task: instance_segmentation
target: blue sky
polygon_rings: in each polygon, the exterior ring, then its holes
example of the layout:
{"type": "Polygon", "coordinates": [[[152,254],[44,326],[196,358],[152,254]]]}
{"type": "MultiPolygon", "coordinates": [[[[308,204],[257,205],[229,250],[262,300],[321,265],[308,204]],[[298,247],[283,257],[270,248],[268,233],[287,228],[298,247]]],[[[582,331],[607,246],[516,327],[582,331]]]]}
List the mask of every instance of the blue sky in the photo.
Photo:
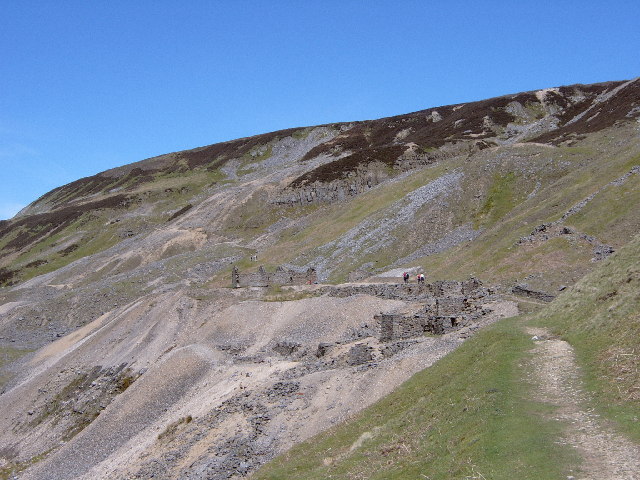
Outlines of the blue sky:
{"type": "Polygon", "coordinates": [[[47,191],[84,176],[160,154],[284,128],[382,117],[426,108],[559,85],[629,79],[640,75],[640,2],[635,1],[371,1],[161,1],[58,1],[0,0],[0,218],[6,218],[47,191]]]}

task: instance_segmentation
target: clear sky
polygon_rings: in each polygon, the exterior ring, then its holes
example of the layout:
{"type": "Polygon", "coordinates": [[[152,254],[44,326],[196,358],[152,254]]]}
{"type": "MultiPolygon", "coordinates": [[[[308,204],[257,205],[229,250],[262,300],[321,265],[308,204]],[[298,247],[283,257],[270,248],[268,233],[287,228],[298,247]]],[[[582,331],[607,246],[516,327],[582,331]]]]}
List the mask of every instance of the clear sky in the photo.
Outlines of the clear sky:
{"type": "Polygon", "coordinates": [[[285,128],[389,116],[437,106],[560,85],[628,79],[640,76],[640,0],[564,0],[406,1],[360,0],[168,1],[158,0],[60,1],[0,0],[0,218],[5,218],[53,188],[100,171],[156,155],[285,128]]]}

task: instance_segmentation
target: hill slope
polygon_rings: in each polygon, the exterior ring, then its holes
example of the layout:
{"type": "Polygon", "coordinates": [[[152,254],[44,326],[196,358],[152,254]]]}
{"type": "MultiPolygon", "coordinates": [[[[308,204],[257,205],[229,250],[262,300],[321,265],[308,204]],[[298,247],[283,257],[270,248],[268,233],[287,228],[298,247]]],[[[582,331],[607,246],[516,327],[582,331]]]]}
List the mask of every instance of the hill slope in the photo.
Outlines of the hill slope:
{"type": "MultiPolygon", "coordinates": [[[[10,284],[50,271],[170,222],[179,228],[203,228],[208,237],[233,241],[249,249],[270,250],[263,258],[276,262],[307,263],[312,256],[331,257],[332,263],[323,274],[330,278],[343,278],[353,270],[371,271],[442,250],[483,233],[517,209],[528,213],[515,227],[557,218],[607,184],[627,173],[639,162],[635,119],[639,116],[640,80],[583,86],[563,87],[438,108],[385,119],[277,132],[153,158],[76,181],[42,196],[13,220],[0,224],[0,267],[4,268],[0,281],[10,284]],[[371,245],[354,229],[369,214],[377,212],[382,218],[400,213],[405,216],[390,229],[376,233],[392,238],[383,245],[371,245]],[[418,190],[411,206],[396,203],[409,192],[441,177],[446,170],[452,174],[429,189],[418,190]],[[329,242],[346,233],[345,242],[366,242],[351,252],[329,242]],[[284,254],[272,245],[297,239],[293,232],[305,237],[284,254]],[[342,216],[347,215],[328,235],[320,236],[328,219],[342,216]],[[374,189],[369,198],[352,205],[350,201],[374,189]],[[560,197],[542,208],[540,199],[548,199],[558,192],[560,197]],[[398,252],[389,259],[380,250],[398,252]],[[318,205],[334,207],[318,212],[318,205]]],[[[619,247],[638,224],[625,217],[620,225],[609,225],[601,242],[619,247]],[[617,243],[607,234],[611,229],[622,230],[623,238],[617,243]]],[[[598,237],[587,221],[579,225],[587,234],[598,237]]],[[[616,218],[629,212],[616,212],[616,218]]]]}
{"type": "MultiPolygon", "coordinates": [[[[0,471],[5,477],[20,472],[21,478],[241,478],[290,447],[342,421],[393,391],[413,374],[460,347],[482,327],[518,311],[510,292],[549,302],[628,243],[640,229],[640,80],[540,90],[460,105],[440,107],[384,119],[286,130],[160,156],[82,179],[49,192],[10,221],[0,222],[0,411],[0,471]],[[404,270],[427,272],[426,285],[397,285],[404,270]],[[340,285],[303,285],[314,281],[340,285]]],[[[519,357],[528,339],[514,326],[501,330],[512,342],[504,347],[510,362],[519,357]]],[[[514,378],[513,395],[526,394],[513,371],[498,370],[487,379],[514,378]]],[[[545,437],[558,429],[534,416],[529,423],[545,437]]],[[[559,450],[558,472],[572,461],[559,450]]],[[[522,408],[511,420],[516,426],[529,407],[522,408]]],[[[614,355],[618,364],[628,351],[623,349],[614,355]]],[[[472,377],[460,376],[460,390],[472,377]]],[[[482,360],[495,365],[493,354],[482,360]]]]}

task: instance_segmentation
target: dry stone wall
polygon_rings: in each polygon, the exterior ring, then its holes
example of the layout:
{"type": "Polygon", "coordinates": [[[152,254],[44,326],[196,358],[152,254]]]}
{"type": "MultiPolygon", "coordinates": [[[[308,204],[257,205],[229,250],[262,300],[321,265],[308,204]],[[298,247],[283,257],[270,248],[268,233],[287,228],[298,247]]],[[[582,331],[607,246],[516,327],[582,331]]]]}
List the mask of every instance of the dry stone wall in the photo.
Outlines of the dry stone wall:
{"type": "Polygon", "coordinates": [[[279,266],[275,272],[267,272],[263,266],[260,266],[256,272],[240,273],[236,266],[232,272],[232,288],[247,287],[267,287],[272,286],[295,285],[314,284],[317,280],[317,276],[314,269],[310,268],[303,272],[296,271],[279,266]]]}

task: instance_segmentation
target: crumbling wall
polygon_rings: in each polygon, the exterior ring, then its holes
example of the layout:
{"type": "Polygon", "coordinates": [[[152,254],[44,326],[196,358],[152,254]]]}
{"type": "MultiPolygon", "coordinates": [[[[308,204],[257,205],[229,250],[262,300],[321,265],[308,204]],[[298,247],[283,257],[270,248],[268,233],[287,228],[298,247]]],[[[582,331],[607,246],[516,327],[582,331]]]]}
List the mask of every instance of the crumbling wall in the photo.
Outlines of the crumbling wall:
{"type": "Polygon", "coordinates": [[[314,268],[310,268],[302,272],[285,269],[279,265],[275,272],[267,272],[263,266],[260,266],[256,272],[240,273],[235,266],[232,272],[232,288],[245,287],[265,287],[272,286],[312,284],[317,282],[317,276],[314,268]]]}
{"type": "Polygon", "coordinates": [[[378,331],[378,340],[386,342],[394,340],[421,336],[429,330],[428,321],[428,317],[421,315],[414,315],[388,314],[382,313],[374,316],[374,320],[378,331]]]}
{"type": "Polygon", "coordinates": [[[424,310],[408,315],[383,313],[373,316],[379,341],[385,342],[418,337],[428,333],[439,335],[447,333],[467,325],[482,316],[486,311],[481,306],[470,301],[464,297],[436,299],[432,304],[425,305],[424,310]]]}
{"type": "Polygon", "coordinates": [[[473,277],[468,280],[462,281],[439,281],[423,284],[406,284],[402,283],[394,284],[385,283],[335,286],[326,286],[320,289],[320,293],[338,297],[346,297],[358,294],[364,294],[389,299],[412,301],[421,301],[425,302],[437,297],[463,296],[475,299],[481,299],[493,293],[492,289],[484,288],[481,281],[473,277]]]}

